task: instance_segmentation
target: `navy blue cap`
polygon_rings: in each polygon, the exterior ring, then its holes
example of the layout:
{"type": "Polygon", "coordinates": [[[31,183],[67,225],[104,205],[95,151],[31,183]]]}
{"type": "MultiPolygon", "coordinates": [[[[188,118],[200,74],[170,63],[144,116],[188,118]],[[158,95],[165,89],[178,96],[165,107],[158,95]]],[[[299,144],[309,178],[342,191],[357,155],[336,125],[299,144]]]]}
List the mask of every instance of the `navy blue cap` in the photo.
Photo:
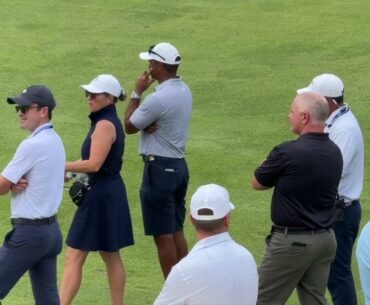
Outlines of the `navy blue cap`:
{"type": "Polygon", "coordinates": [[[10,104],[15,104],[23,106],[28,106],[34,103],[38,105],[43,107],[47,107],[52,110],[56,107],[56,102],[52,93],[45,85],[32,85],[22,91],[21,95],[13,97],[8,97],[6,101],[10,104]]]}

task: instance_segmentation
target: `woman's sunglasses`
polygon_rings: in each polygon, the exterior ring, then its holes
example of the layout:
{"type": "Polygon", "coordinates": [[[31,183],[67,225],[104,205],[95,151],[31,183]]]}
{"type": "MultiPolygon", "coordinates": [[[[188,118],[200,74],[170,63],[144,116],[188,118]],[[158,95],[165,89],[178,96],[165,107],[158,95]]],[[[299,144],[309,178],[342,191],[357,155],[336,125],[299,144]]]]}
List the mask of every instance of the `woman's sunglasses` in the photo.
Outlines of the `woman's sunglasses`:
{"type": "Polygon", "coordinates": [[[107,95],[107,93],[93,93],[86,91],[85,92],[85,96],[87,97],[91,97],[89,98],[94,99],[98,96],[104,94],[102,95],[107,95]]]}

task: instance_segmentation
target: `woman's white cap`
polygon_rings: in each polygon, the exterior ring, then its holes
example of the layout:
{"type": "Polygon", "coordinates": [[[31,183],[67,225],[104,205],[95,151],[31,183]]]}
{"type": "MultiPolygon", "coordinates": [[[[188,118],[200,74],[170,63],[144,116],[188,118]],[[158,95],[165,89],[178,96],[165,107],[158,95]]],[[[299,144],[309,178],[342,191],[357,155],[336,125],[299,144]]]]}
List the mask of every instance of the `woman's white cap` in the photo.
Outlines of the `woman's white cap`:
{"type": "Polygon", "coordinates": [[[118,98],[119,98],[123,95],[125,96],[126,94],[125,89],[121,87],[120,83],[119,82],[113,75],[109,74],[101,74],[94,78],[89,84],[83,85],[80,86],[86,91],[92,93],[107,93],[118,98]]]}

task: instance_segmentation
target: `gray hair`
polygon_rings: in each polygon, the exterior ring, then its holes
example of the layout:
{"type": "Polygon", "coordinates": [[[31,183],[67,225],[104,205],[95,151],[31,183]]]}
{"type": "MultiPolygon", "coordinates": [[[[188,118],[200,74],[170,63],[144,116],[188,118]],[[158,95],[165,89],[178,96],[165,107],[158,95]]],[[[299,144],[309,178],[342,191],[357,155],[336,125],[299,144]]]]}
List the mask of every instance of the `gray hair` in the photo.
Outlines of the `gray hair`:
{"type": "Polygon", "coordinates": [[[308,112],[311,116],[313,120],[318,122],[323,123],[325,122],[329,115],[329,106],[327,101],[324,97],[317,93],[309,92],[305,93],[303,93],[299,95],[300,100],[299,105],[299,107],[303,110],[308,112]]]}

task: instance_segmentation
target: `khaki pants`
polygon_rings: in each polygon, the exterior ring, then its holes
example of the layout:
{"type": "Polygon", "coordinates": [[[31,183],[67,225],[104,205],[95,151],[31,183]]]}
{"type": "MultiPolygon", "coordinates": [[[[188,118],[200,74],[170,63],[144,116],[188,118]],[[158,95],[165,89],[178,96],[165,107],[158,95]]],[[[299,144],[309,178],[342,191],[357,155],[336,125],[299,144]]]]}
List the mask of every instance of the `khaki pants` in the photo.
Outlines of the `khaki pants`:
{"type": "Polygon", "coordinates": [[[336,242],[334,233],[331,228],[330,230],[318,233],[298,234],[271,233],[266,239],[266,249],[259,268],[259,289],[257,305],[284,305],[296,287],[301,305],[327,305],[325,297],[326,287],[330,269],[330,264],[334,260],[336,248],[336,242]]]}

